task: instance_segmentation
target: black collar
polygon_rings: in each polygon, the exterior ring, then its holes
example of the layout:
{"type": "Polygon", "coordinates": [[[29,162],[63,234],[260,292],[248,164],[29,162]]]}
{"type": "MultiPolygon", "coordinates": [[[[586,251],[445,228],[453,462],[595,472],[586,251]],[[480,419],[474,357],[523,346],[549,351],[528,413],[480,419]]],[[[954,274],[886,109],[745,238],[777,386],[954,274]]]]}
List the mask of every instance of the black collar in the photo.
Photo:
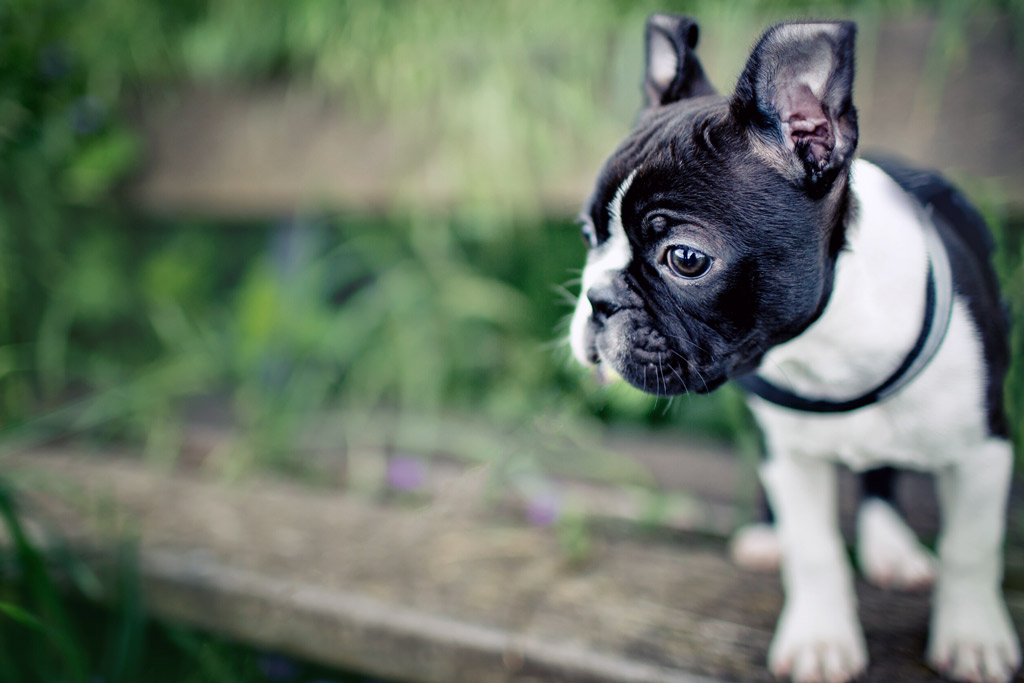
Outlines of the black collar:
{"type": "Polygon", "coordinates": [[[740,385],[750,392],[771,403],[794,410],[818,413],[835,413],[851,411],[881,402],[895,394],[913,380],[929,363],[941,345],[950,321],[953,301],[952,272],[946,252],[934,223],[931,207],[927,205],[921,215],[928,256],[928,267],[926,283],[924,319],[917,339],[899,367],[880,383],[865,393],[850,399],[838,400],[802,396],[773,383],[754,373],[737,378],[740,385]]]}

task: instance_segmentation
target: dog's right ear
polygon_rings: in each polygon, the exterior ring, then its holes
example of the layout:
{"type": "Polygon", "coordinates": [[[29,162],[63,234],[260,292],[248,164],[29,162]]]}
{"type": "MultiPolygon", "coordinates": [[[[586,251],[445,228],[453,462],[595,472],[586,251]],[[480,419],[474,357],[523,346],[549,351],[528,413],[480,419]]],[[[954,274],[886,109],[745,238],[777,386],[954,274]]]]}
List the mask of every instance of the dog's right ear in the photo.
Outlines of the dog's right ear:
{"type": "Polygon", "coordinates": [[[850,22],[801,22],[774,26],[767,31],[756,45],[738,84],[731,103],[733,118],[748,131],[756,149],[790,178],[803,185],[812,194],[822,196],[830,190],[835,180],[851,163],[858,141],[857,116],[853,101],[855,23],[850,22]]]}
{"type": "Polygon", "coordinates": [[[650,108],[668,104],[691,97],[714,94],[715,90],[706,77],[694,50],[698,40],[699,33],[697,24],[691,18],[665,14],[652,14],[646,23],[646,75],[644,85],[646,106],[650,108]]]}

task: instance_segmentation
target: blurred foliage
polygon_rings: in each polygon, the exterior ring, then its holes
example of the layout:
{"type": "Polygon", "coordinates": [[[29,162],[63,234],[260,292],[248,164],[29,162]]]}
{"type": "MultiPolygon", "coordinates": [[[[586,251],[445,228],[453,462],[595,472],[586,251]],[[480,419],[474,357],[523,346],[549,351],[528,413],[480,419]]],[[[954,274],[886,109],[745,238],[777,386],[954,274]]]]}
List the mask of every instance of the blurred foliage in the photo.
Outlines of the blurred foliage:
{"type": "MultiPolygon", "coordinates": [[[[9,0],[0,7],[0,428],[87,429],[94,435],[136,438],[158,459],[181,447],[182,398],[206,394],[227,395],[240,432],[239,459],[280,459],[313,411],[384,407],[403,413],[471,412],[530,428],[532,417],[544,411],[690,425],[721,437],[750,434],[737,392],[656,402],[622,386],[597,390],[574,369],[558,340],[558,285],[583,256],[570,224],[538,215],[540,188],[565,172],[567,140],[606,150],[621,134],[639,103],[640,25],[650,10],[665,9],[693,14],[722,34],[750,37],[765,21],[789,14],[850,14],[870,33],[884,12],[933,11],[941,19],[934,55],[954,59],[957,27],[970,14],[998,9],[1018,23],[1024,12],[1021,0],[820,2],[815,0],[644,2],[573,0],[562,2],[366,2],[235,0],[163,3],[152,0],[9,0]],[[248,225],[139,216],[119,202],[117,188],[146,154],[124,114],[138,92],[184,82],[263,82],[283,79],[303,83],[342,103],[356,116],[390,121],[398,130],[441,121],[442,172],[458,178],[462,201],[451,214],[424,214],[413,207],[397,207],[386,217],[308,215],[248,225]]],[[[733,41],[708,41],[719,82],[733,76],[741,59],[733,41]]],[[[1011,254],[1002,266],[1006,279],[1020,278],[1011,254]]]]}

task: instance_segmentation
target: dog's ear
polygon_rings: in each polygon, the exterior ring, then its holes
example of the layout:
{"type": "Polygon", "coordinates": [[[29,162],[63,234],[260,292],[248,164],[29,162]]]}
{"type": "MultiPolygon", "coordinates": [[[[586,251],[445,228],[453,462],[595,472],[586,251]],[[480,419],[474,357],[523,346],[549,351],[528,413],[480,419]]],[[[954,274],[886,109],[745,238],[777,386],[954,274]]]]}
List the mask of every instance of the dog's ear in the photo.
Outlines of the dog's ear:
{"type": "Polygon", "coordinates": [[[647,19],[645,39],[646,50],[645,103],[647,107],[656,107],[691,97],[714,94],[715,90],[707,79],[694,51],[698,40],[699,33],[697,24],[690,18],[664,14],[653,14],[647,19]]]}
{"type": "Polygon", "coordinates": [[[732,114],[749,132],[755,145],[787,175],[804,186],[813,195],[822,196],[830,190],[836,178],[850,163],[857,145],[858,131],[856,112],[852,102],[854,74],[854,46],[856,27],[852,22],[784,23],[769,29],[757,44],[739,80],[731,106],[732,114]]]}

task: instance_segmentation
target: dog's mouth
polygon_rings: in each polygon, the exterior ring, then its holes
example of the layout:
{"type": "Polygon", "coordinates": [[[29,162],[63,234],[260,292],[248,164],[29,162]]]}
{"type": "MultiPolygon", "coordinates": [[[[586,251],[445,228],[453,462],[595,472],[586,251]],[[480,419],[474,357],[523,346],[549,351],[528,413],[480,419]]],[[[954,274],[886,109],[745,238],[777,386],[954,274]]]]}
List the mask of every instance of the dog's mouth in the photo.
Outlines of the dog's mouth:
{"type": "Polygon", "coordinates": [[[717,369],[708,367],[700,368],[673,360],[657,353],[654,357],[646,358],[629,357],[627,362],[620,368],[616,368],[617,374],[634,387],[646,393],[658,396],[671,396],[689,393],[703,394],[712,392],[726,382],[730,378],[717,369]]]}
{"type": "Polygon", "coordinates": [[[643,392],[659,396],[672,396],[687,393],[703,394],[712,392],[734,377],[749,373],[759,366],[763,354],[744,344],[717,353],[711,349],[723,346],[720,341],[706,340],[698,342],[666,334],[649,324],[642,316],[629,315],[624,311],[600,321],[590,320],[584,333],[584,349],[596,381],[605,385],[621,378],[643,392]]]}

